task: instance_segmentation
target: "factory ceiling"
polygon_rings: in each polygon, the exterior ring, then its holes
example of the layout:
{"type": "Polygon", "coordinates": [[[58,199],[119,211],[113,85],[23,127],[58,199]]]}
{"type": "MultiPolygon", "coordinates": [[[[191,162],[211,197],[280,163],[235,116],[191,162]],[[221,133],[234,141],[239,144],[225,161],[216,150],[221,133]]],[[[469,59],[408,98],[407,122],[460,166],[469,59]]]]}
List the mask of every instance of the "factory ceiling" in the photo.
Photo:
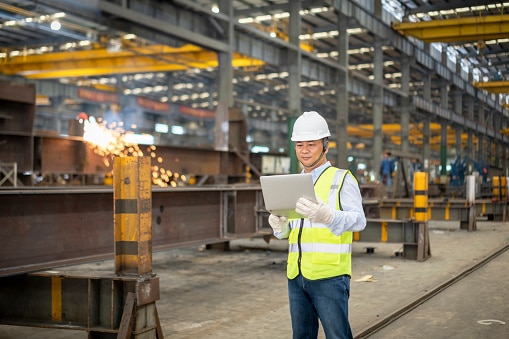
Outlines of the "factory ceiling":
{"type": "MultiPolygon", "coordinates": [[[[132,1],[129,9],[123,6],[124,1],[88,0],[79,1],[61,0],[3,0],[0,4],[0,74],[32,80],[42,80],[127,94],[134,94],[165,103],[176,103],[196,108],[215,110],[217,103],[217,51],[227,51],[227,46],[218,39],[226,30],[220,13],[212,13],[217,2],[210,0],[179,0],[168,2],[142,0],[132,1]],[[153,18],[168,19],[163,28],[153,18]]],[[[393,13],[392,28],[416,43],[432,42],[462,69],[471,70],[476,87],[497,95],[497,100],[506,105],[509,88],[505,80],[509,75],[509,33],[506,12],[509,8],[509,2],[458,0],[382,0],[383,9],[393,13]],[[488,81],[497,83],[492,88],[488,81]]],[[[289,116],[287,97],[289,77],[284,65],[268,64],[255,56],[233,53],[234,76],[233,83],[235,106],[248,105],[247,115],[258,129],[275,122],[285,122],[289,116]]],[[[234,2],[235,29],[265,40],[277,39],[281,45],[288,41],[288,0],[244,0],[234,2]]],[[[322,60],[336,62],[338,47],[336,14],[332,8],[332,0],[301,1],[301,48],[322,60]]],[[[349,18],[349,71],[352,77],[367,85],[374,77],[374,45],[377,40],[376,34],[369,31],[355,20],[349,18]]],[[[330,120],[335,118],[336,96],[331,85],[304,74],[300,83],[303,109],[314,109],[323,112],[330,120]]],[[[388,41],[383,41],[384,87],[388,93],[400,94],[401,59],[405,56],[388,41]]],[[[370,126],[373,122],[373,106],[361,90],[349,95],[349,125],[370,126]]],[[[412,60],[409,93],[423,97],[423,82],[429,71],[412,60]]],[[[384,124],[399,124],[400,116],[397,101],[384,105],[384,124]]],[[[435,101],[440,101],[440,82],[433,81],[431,91],[435,101]]],[[[410,123],[417,129],[422,116],[413,113],[410,123]]],[[[373,8],[373,1],[358,1],[373,8]]],[[[388,140],[394,140],[394,136],[388,132],[388,140]]],[[[360,132],[359,138],[367,137],[360,132]]],[[[439,79],[434,72],[431,77],[439,79]]]]}

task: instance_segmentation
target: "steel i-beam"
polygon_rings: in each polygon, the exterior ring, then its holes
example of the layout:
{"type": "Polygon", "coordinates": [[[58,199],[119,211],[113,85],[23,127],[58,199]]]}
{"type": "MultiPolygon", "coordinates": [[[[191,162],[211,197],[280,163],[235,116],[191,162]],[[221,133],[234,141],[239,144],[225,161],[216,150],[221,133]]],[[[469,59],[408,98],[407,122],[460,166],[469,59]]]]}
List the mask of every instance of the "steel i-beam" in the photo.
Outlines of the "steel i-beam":
{"type": "Polygon", "coordinates": [[[7,277],[2,279],[2,287],[0,291],[0,323],[9,324],[79,330],[86,330],[91,338],[163,338],[155,302],[160,298],[159,279],[152,272],[151,183],[150,158],[144,157],[115,158],[114,171],[115,213],[114,231],[115,247],[115,273],[106,274],[102,273],[47,271],[7,277]]]}

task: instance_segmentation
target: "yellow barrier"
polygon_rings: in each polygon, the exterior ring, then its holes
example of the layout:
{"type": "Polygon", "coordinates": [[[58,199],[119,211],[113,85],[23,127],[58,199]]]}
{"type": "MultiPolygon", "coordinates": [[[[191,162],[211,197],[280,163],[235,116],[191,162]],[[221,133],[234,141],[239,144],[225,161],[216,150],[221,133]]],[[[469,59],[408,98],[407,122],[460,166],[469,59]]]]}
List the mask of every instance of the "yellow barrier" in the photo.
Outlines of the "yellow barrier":
{"type": "Polygon", "coordinates": [[[114,185],[114,229],[115,251],[115,274],[127,274],[144,275],[152,272],[152,227],[151,223],[152,211],[150,157],[117,157],[114,161],[114,173],[113,177],[114,185]]]}
{"type": "Polygon", "coordinates": [[[507,183],[506,178],[505,176],[493,176],[492,179],[492,194],[493,198],[498,198],[501,200],[506,200],[507,189],[506,188],[507,183]]]}
{"type": "Polygon", "coordinates": [[[414,220],[418,222],[428,222],[428,172],[416,172],[414,175],[414,220]]]}

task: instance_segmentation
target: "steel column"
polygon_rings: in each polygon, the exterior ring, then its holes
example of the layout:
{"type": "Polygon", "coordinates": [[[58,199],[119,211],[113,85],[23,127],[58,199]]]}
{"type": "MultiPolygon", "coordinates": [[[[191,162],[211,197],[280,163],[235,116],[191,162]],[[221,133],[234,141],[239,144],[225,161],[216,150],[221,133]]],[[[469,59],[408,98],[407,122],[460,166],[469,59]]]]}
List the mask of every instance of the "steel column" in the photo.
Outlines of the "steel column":
{"type": "Polygon", "coordinates": [[[144,275],[152,272],[152,213],[151,180],[150,157],[116,157],[114,164],[114,228],[115,250],[115,273],[120,275],[129,274],[144,275]]]}

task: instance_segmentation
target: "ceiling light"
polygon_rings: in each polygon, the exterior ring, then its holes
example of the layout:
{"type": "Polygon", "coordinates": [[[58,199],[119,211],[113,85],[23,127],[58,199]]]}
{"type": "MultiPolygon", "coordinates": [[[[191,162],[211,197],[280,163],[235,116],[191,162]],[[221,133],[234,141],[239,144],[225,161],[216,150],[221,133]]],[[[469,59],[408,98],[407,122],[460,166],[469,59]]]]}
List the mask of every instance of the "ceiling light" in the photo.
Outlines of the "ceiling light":
{"type": "Polygon", "coordinates": [[[244,24],[252,23],[254,22],[254,18],[248,17],[250,18],[242,18],[238,20],[239,23],[244,24]]]}
{"type": "Polygon", "coordinates": [[[318,13],[327,12],[329,11],[329,8],[327,7],[323,7],[319,8],[313,8],[309,11],[314,14],[318,13]]]}
{"type": "Polygon", "coordinates": [[[251,152],[254,153],[268,153],[270,151],[269,147],[265,146],[254,146],[251,148],[251,152]]]}
{"type": "Polygon", "coordinates": [[[268,21],[272,20],[272,16],[270,15],[262,15],[255,18],[256,23],[257,22],[264,21],[268,21]]]}
{"type": "Polygon", "coordinates": [[[289,12],[285,12],[281,13],[278,13],[274,14],[274,18],[277,19],[289,18],[290,14],[289,12]]]}

